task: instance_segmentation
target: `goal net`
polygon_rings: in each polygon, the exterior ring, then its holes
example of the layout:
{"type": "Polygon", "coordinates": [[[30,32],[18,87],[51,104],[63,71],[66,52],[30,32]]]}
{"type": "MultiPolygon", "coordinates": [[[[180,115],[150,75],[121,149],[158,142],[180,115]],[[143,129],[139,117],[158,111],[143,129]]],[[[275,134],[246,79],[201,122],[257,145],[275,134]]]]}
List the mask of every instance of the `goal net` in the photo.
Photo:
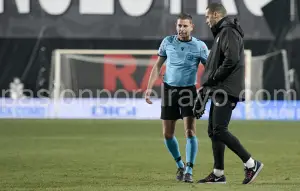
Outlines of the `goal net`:
{"type": "MultiPolygon", "coordinates": [[[[152,67],[157,58],[157,50],[77,50],[63,49],[54,51],[53,54],[50,80],[51,84],[50,89],[52,93],[51,97],[55,100],[63,98],[106,98],[110,97],[115,98],[142,98],[144,90],[146,90],[148,81],[152,67]]],[[[245,84],[247,89],[255,88],[251,85],[256,82],[252,74],[254,69],[248,66],[251,64],[251,50],[245,50],[245,59],[246,67],[251,70],[246,71],[246,75],[245,84]]],[[[162,68],[162,73],[161,77],[156,83],[154,89],[157,98],[160,98],[162,76],[164,72],[164,68],[162,68]]],[[[201,76],[204,68],[201,64],[198,71],[198,89],[200,84],[201,76]]],[[[252,98],[247,93],[252,91],[246,91],[246,95],[246,99],[250,100],[252,98]]]]}
{"type": "MultiPolygon", "coordinates": [[[[155,62],[157,58],[157,50],[67,50],[63,50],[56,50],[53,54],[50,82],[53,82],[50,87],[53,99],[68,98],[105,98],[109,97],[118,98],[141,98],[146,89],[152,66],[155,62]]],[[[260,56],[252,56],[251,50],[245,50],[245,93],[246,101],[259,100],[276,100],[291,99],[292,95],[291,86],[291,71],[289,68],[286,50],[280,50],[260,56]]],[[[159,99],[161,90],[160,86],[162,78],[159,79],[154,89],[159,99]]],[[[201,76],[204,69],[200,64],[198,75],[198,84],[200,84],[201,76]]],[[[162,76],[164,71],[163,67],[162,76]]]]}
{"type": "Polygon", "coordinates": [[[250,83],[248,88],[252,91],[247,95],[249,95],[248,100],[290,100],[292,97],[290,74],[291,72],[289,68],[288,60],[286,50],[282,49],[282,50],[275,51],[264,55],[252,57],[251,64],[246,67],[249,72],[249,76],[247,76],[250,83]]]}

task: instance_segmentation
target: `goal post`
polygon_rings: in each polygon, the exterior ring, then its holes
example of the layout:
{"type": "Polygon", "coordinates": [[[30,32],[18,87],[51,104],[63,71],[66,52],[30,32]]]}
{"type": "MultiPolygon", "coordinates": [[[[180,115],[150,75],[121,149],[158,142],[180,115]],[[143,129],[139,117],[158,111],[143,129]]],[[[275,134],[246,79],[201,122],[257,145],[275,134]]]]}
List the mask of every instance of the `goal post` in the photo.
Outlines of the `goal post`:
{"type": "MultiPolygon", "coordinates": [[[[138,55],[142,56],[144,55],[153,56],[157,55],[157,50],[103,50],[91,49],[93,50],[87,49],[58,49],[53,52],[52,64],[51,69],[50,82],[52,82],[50,88],[52,93],[51,98],[55,100],[62,98],[60,94],[63,89],[68,88],[68,82],[73,83],[77,80],[76,77],[72,80],[72,60],[84,60],[90,63],[99,64],[103,64],[104,60],[104,55],[138,55]]],[[[246,88],[250,88],[251,80],[251,75],[246,73],[252,72],[250,66],[251,62],[251,50],[245,50],[245,55],[246,75],[245,84],[246,88]]],[[[146,60],[142,62],[145,65],[149,64],[152,62],[145,61],[149,58],[138,58],[146,60]]],[[[249,99],[249,95],[245,94],[247,100],[249,99]]],[[[82,75],[81,78],[85,78],[82,75]]]]}
{"type": "Polygon", "coordinates": [[[251,69],[252,55],[252,51],[250,50],[246,50],[244,51],[245,55],[245,98],[246,102],[251,100],[251,74],[252,70],[251,69]]]}
{"type": "Polygon", "coordinates": [[[245,114],[246,120],[249,112],[250,114],[251,110],[251,91],[252,93],[251,87],[252,77],[251,79],[252,74],[252,70],[251,66],[252,60],[252,51],[250,50],[246,50],[244,51],[245,53],[245,114]]]}

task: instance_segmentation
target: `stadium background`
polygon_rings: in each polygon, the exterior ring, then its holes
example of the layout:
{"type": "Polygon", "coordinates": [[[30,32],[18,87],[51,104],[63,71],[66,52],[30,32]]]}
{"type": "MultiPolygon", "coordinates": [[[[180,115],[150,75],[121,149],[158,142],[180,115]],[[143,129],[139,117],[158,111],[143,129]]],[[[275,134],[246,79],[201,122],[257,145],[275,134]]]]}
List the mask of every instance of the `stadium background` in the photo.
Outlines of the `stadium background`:
{"type": "MultiPolygon", "coordinates": [[[[210,30],[205,24],[203,7],[210,1],[168,1],[153,1],[149,0],[137,3],[133,8],[132,1],[112,1],[67,0],[61,1],[55,0],[51,3],[42,1],[27,1],[15,4],[19,1],[1,1],[3,5],[2,12],[0,19],[1,23],[0,35],[1,41],[1,70],[0,85],[1,89],[7,89],[15,76],[21,78],[25,88],[37,91],[42,88],[49,88],[49,80],[52,51],[56,49],[133,49],[139,50],[146,49],[157,50],[163,37],[175,33],[174,20],[176,14],[182,10],[193,15],[196,26],[194,35],[204,41],[210,47],[212,43],[212,36],[210,30]],[[44,83],[38,83],[39,78],[45,79],[44,83]]],[[[290,68],[295,69],[296,74],[300,74],[299,56],[298,51],[300,30],[297,24],[290,24],[290,1],[283,1],[276,4],[268,14],[263,14],[262,7],[271,0],[259,1],[238,1],[230,0],[225,2],[230,14],[238,17],[245,31],[245,49],[251,50],[253,56],[260,56],[276,50],[286,49],[290,68]]],[[[264,80],[268,83],[280,83],[281,78],[274,77],[269,80],[264,80]]],[[[279,62],[283,62],[276,58],[268,62],[279,62]]],[[[299,19],[296,14],[295,19],[299,19]]]]}
{"type": "MultiPolygon", "coordinates": [[[[187,189],[186,185],[173,183],[173,169],[170,163],[170,157],[163,146],[160,123],[158,119],[160,101],[156,100],[154,106],[147,106],[139,93],[137,99],[127,101],[125,105],[108,102],[103,103],[96,100],[71,100],[63,102],[55,102],[51,99],[38,99],[37,92],[42,89],[50,90],[53,84],[51,73],[53,66],[53,52],[57,49],[116,50],[157,50],[163,37],[175,33],[175,16],[182,11],[192,14],[196,28],[194,35],[204,41],[210,48],[213,40],[211,33],[204,20],[204,11],[207,3],[219,1],[183,0],[64,0],[0,0],[0,86],[2,91],[0,119],[0,188],[4,190],[161,190],[178,190],[187,189]],[[12,100],[8,91],[15,78],[19,78],[25,89],[33,91],[33,99],[12,100]],[[71,118],[76,120],[51,120],[51,118],[71,118]],[[121,119],[153,119],[151,120],[123,120],[121,119]],[[157,161],[152,159],[159,156],[157,161]]],[[[245,144],[253,153],[265,163],[266,168],[257,184],[252,187],[245,188],[239,186],[242,173],[240,161],[231,153],[226,154],[226,165],[228,176],[232,183],[225,187],[202,187],[208,190],[212,189],[229,190],[239,189],[250,190],[297,190],[300,183],[297,170],[300,153],[294,150],[299,146],[299,128],[300,112],[299,101],[300,47],[300,4],[299,0],[222,0],[231,15],[238,17],[245,32],[245,49],[251,50],[253,59],[265,66],[257,70],[263,70],[262,88],[272,91],[277,88],[285,88],[282,69],[286,57],[290,73],[291,89],[296,92],[294,105],[284,105],[283,96],[271,102],[277,104],[260,106],[253,100],[249,114],[244,103],[237,107],[233,115],[234,120],[230,128],[245,144]],[[277,54],[273,56],[265,56],[284,49],[287,55],[277,54]],[[254,119],[259,121],[245,121],[245,119],[254,119]]],[[[113,93],[119,89],[131,91],[135,88],[144,88],[150,66],[136,69],[134,74],[119,79],[118,66],[106,71],[103,67],[86,69],[82,63],[77,78],[83,79],[83,89],[90,83],[100,89],[107,89],[113,93]]],[[[197,122],[200,145],[199,162],[195,167],[196,178],[206,175],[212,165],[210,143],[206,135],[207,113],[204,118],[197,122]]],[[[178,139],[181,143],[181,149],[184,154],[184,144],[183,130],[178,129],[178,139]]],[[[197,190],[198,186],[187,186],[191,190],[197,190]]],[[[119,94],[118,97],[121,102],[125,95],[119,94]]],[[[124,58],[132,58],[129,53],[124,58]]],[[[181,120],[178,125],[182,126],[181,120]]]]}

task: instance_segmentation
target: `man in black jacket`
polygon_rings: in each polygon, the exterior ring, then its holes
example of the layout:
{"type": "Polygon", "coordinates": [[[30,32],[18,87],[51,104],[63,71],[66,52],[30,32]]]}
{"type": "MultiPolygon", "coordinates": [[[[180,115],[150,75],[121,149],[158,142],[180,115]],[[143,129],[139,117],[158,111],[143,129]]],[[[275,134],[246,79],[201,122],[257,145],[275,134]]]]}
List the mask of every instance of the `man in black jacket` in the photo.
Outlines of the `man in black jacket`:
{"type": "MultiPolygon", "coordinates": [[[[263,168],[263,164],[256,160],[255,161],[242,145],[238,139],[228,131],[228,127],[231,117],[232,112],[238,101],[244,101],[244,85],[245,87],[244,72],[245,67],[244,64],[244,49],[243,38],[244,34],[237,20],[227,17],[227,12],[223,5],[219,3],[211,3],[206,10],[206,22],[211,29],[214,37],[214,42],[205,66],[205,70],[202,81],[202,88],[197,95],[201,98],[205,98],[209,97],[211,100],[211,105],[209,115],[208,135],[211,139],[214,159],[214,169],[212,173],[205,178],[198,181],[198,183],[226,183],[226,179],[224,175],[224,157],[225,145],[236,154],[238,155],[245,165],[245,179],[243,180],[243,184],[247,184],[252,182],[263,168]]],[[[204,111],[199,108],[206,105],[198,98],[194,108],[194,113],[197,118],[200,118],[204,111]]]]}

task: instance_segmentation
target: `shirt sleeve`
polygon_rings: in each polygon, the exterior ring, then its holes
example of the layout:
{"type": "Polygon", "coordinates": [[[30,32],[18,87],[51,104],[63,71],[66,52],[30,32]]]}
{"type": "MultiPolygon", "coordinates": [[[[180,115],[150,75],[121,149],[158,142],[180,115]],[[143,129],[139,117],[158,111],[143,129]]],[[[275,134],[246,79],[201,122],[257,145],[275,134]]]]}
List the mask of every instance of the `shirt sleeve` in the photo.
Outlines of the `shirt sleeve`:
{"type": "Polygon", "coordinates": [[[158,56],[165,57],[167,57],[166,50],[167,42],[166,38],[164,38],[160,45],[159,49],[158,50],[158,56]]]}
{"type": "Polygon", "coordinates": [[[205,65],[209,54],[209,51],[206,44],[203,42],[202,42],[200,46],[200,60],[203,65],[205,65]]]}

